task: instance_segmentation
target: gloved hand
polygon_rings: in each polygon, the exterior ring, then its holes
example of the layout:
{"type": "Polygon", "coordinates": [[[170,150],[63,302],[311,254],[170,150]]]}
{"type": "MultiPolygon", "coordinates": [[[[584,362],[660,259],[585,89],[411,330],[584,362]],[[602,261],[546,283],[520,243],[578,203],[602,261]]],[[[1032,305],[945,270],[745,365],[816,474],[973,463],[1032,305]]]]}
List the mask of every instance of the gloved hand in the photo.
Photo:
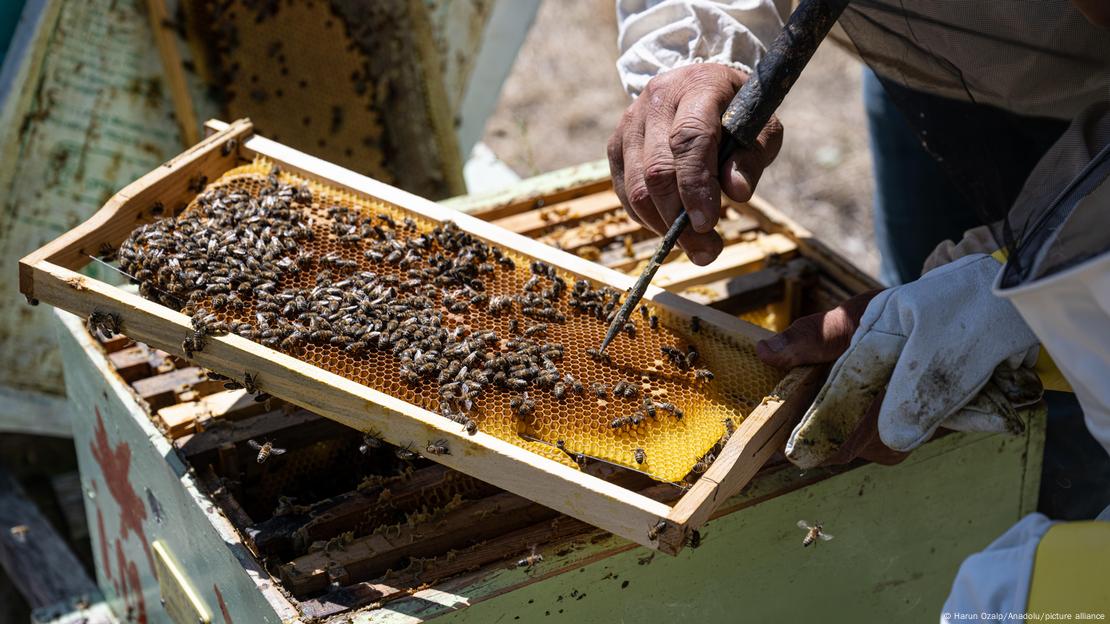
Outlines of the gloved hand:
{"type": "MultiPolygon", "coordinates": [[[[814,467],[836,456],[843,445],[856,437],[873,401],[886,389],[878,411],[877,428],[882,444],[897,451],[907,451],[925,442],[939,426],[968,431],[1020,430],[1023,426],[1017,410],[1038,403],[1041,395],[1040,382],[1029,368],[1038,354],[1037,339],[1010,303],[994,296],[990,288],[1001,265],[989,256],[975,253],[932,271],[916,282],[881,292],[870,301],[846,350],[834,364],[827,382],[787,442],[787,457],[800,467],[814,467]]],[[[778,345],[774,339],[760,345],[760,356],[772,363],[783,363],[785,354],[799,345],[778,345]]]]}

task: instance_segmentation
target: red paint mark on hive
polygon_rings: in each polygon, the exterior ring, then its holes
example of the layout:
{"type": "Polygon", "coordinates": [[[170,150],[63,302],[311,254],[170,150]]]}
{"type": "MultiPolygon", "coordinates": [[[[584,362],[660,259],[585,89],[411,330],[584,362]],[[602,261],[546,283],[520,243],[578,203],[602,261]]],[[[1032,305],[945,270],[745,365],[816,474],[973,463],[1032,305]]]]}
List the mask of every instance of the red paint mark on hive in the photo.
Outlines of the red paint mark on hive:
{"type": "Polygon", "coordinates": [[[98,529],[100,557],[103,567],[105,576],[110,580],[112,579],[111,567],[111,563],[109,559],[106,533],[103,514],[98,504],[96,508],[98,529]]]}
{"type": "Polygon", "coordinates": [[[148,515],[143,502],[131,483],[129,473],[131,453],[130,445],[123,441],[113,447],[110,443],[104,423],[98,408],[94,408],[96,415],[96,426],[90,447],[94,460],[99,464],[109,491],[120,508],[120,538],[125,540],[132,531],[138,537],[145,552],[151,572],[154,573],[154,562],[148,541],[142,524],[148,515]]]}
{"type": "Polygon", "coordinates": [[[213,589],[215,593],[220,610],[224,620],[225,624],[233,624],[233,620],[230,614],[221,592],[217,586],[213,583],[213,589]]]}
{"type": "Polygon", "coordinates": [[[139,624],[147,624],[147,617],[141,582],[135,561],[128,561],[124,553],[122,540],[116,539],[117,566],[120,572],[119,579],[115,584],[117,593],[123,601],[126,609],[126,617],[128,621],[135,622],[139,624]]]}

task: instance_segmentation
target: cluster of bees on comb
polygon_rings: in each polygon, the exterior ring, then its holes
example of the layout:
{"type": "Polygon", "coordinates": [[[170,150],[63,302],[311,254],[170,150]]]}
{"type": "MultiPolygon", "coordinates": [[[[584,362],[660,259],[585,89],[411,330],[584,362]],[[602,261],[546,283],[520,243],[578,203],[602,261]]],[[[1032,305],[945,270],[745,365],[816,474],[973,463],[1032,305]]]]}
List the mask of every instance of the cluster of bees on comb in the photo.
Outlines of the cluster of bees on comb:
{"type": "MultiPolygon", "coordinates": [[[[642,394],[636,381],[589,385],[561,366],[567,347],[547,337],[572,314],[596,319],[601,330],[617,315],[623,293],[579,278],[571,285],[552,265],[533,260],[521,292],[495,295],[486,287],[518,267],[509,254],[448,222],[422,228],[412,219],[336,206],[326,207],[326,219],[317,219],[309,208],[322,206],[309,187],[284,183],[276,166],[255,193],[226,184],[201,188],[192,206],[181,214],[138,227],[115,253],[122,270],[138,282],[141,295],[191,315],[193,328],[181,345],[188,358],[203,350],[208,338],[230,332],[295,356],[317,347],[326,347],[377,366],[393,366],[403,382],[414,388],[430,386],[436,391],[432,409],[473,435],[479,428],[475,404],[484,394],[508,393],[508,409],[524,423],[533,417],[538,392],[550,393],[559,402],[574,396],[621,397],[639,408],[610,422],[612,429],[634,428],[648,418],[683,418],[683,411],[672,403],[642,394]],[[467,315],[478,312],[484,317],[507,322],[507,332],[467,325],[467,315]],[[312,253],[313,241],[323,236],[339,244],[326,253],[312,253]]],[[[662,348],[662,354],[679,371],[705,383],[714,377],[708,370],[693,368],[698,356],[695,349],[662,348]]],[[[428,444],[428,455],[451,454],[444,440],[428,444]]],[[[658,330],[659,320],[645,308],[640,309],[647,327],[658,330]]],[[[644,464],[645,451],[637,447],[625,461],[644,464]]],[[[595,361],[608,361],[609,355],[586,350],[595,361]]],[[[635,338],[637,324],[629,322],[622,330],[635,338]]],[[[587,461],[585,455],[569,453],[577,462],[587,461]]],[[[245,378],[257,392],[255,379],[245,378]]]]}

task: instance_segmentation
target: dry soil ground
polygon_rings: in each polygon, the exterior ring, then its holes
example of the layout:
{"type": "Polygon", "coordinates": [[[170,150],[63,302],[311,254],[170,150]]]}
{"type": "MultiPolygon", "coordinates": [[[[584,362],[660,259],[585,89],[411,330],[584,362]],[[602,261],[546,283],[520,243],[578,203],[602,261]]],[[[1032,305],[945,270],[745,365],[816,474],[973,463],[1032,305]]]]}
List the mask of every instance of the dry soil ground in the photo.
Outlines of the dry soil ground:
{"type": "MultiPolygon", "coordinates": [[[[545,0],[504,88],[499,106],[488,124],[484,141],[521,176],[528,176],[604,157],[605,142],[628,101],[616,73],[616,26],[613,0],[545,0]]],[[[870,159],[860,91],[861,64],[850,55],[826,41],[778,112],[786,129],[783,150],[761,181],[756,192],[812,230],[815,234],[870,273],[877,273],[878,259],[873,244],[870,159]]]]}

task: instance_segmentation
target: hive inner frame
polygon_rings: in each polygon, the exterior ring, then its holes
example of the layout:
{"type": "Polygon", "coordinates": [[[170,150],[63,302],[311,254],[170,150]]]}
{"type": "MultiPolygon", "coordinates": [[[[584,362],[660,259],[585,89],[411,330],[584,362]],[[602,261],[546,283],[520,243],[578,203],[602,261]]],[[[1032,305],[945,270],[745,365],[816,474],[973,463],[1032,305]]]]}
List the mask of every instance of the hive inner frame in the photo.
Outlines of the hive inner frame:
{"type": "MultiPolygon", "coordinates": [[[[674,376],[664,361],[661,374],[649,382],[651,389],[666,389],[670,394],[658,399],[674,401],[687,415],[680,421],[661,417],[633,430],[613,431],[608,425],[618,407],[631,412],[636,403],[610,400],[600,407],[588,391],[593,382],[612,383],[621,379],[640,381],[611,367],[600,368],[583,355],[583,350],[600,342],[606,324],[594,318],[579,319],[568,313],[569,335],[579,330],[578,345],[567,344],[566,359],[559,368],[570,371],[587,386],[587,395],[559,401],[546,391],[535,392],[537,422],[523,423],[497,404],[508,402],[508,396],[492,390],[487,406],[478,401],[481,414],[476,420],[483,431],[563,463],[570,463],[568,454],[555,448],[560,439],[568,453],[581,453],[644,472],[659,480],[676,481],[688,473],[693,464],[725,434],[724,418],[731,418],[736,426],[774,386],[782,375],[758,362],[751,344],[741,337],[726,335],[711,323],[702,323],[701,333],[690,334],[688,322],[665,307],[647,303],[653,312],[661,317],[661,334],[653,334],[637,313],[638,337],[635,342],[622,335],[610,349],[618,365],[633,363],[639,373],[660,358],[655,348],[662,344],[696,344],[706,365],[719,376],[714,382],[689,388],[689,377],[674,376]],[[553,427],[544,415],[564,412],[577,409],[580,428],[553,427]],[[634,448],[644,448],[647,460],[641,466],[633,461],[634,448]],[[645,357],[638,359],[625,352],[633,344],[645,357]],[[533,442],[520,438],[521,433],[542,442],[533,442]]],[[[297,358],[433,412],[437,407],[426,399],[435,389],[428,387],[411,388],[395,380],[372,379],[373,372],[353,373],[343,368],[354,360],[349,355],[320,348],[297,358]]],[[[314,210],[321,211],[333,203],[363,211],[388,212],[397,219],[412,217],[423,230],[434,225],[430,219],[389,202],[334,188],[288,172],[280,173],[282,181],[296,184],[306,183],[314,193],[314,210]]],[[[271,165],[268,161],[260,160],[224,173],[213,185],[239,184],[245,181],[260,184],[271,165]]],[[[516,272],[502,286],[518,288],[528,274],[528,258],[511,249],[505,250],[517,263],[516,272]]],[[[373,353],[362,366],[371,371],[387,371],[390,355],[373,353]]],[[[507,332],[507,319],[487,319],[501,334],[507,332]]],[[[326,240],[326,217],[319,214],[318,241],[326,240]]],[[[369,268],[358,253],[343,255],[360,262],[360,269],[369,268]]],[[[559,267],[559,273],[573,283],[578,276],[559,267]]],[[[310,280],[315,270],[301,275],[310,280]]],[[[556,332],[553,342],[564,342],[556,332]]],[[[521,317],[524,327],[532,321],[521,317]]]]}

